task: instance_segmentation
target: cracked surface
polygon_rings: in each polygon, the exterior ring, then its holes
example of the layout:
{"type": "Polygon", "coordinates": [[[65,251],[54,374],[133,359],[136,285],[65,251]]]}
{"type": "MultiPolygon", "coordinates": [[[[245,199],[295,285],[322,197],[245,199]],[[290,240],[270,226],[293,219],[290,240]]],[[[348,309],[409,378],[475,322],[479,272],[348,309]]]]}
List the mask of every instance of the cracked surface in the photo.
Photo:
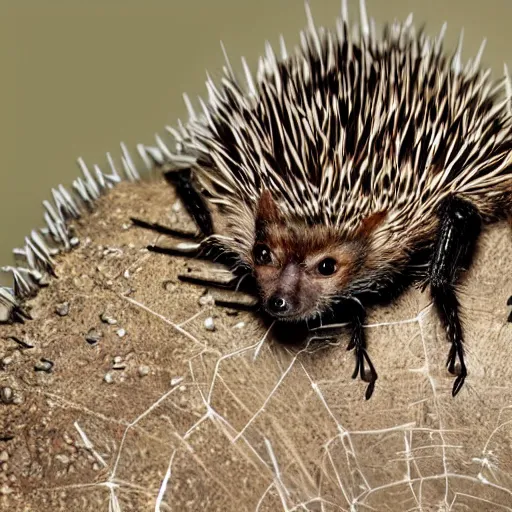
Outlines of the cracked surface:
{"type": "Polygon", "coordinates": [[[461,296],[465,321],[468,379],[458,397],[451,398],[453,379],[444,367],[449,346],[426,293],[411,289],[392,307],[378,308],[368,316],[368,349],[380,375],[372,400],[364,401],[365,383],[350,378],[354,354],[346,351],[347,334],[330,343],[282,344],[275,341],[274,326],[265,325],[251,313],[230,311],[212,306],[202,288],[178,282],[178,273],[201,269],[203,264],[146,252],[146,244],[164,240],[126,224],[131,215],[170,225],[188,227],[186,216],[163,181],[157,179],[141,184],[122,184],[99,202],[97,210],[75,226],[82,242],[76,251],[58,258],[58,277],[30,303],[34,320],[22,325],[0,325],[0,509],[14,511],[78,510],[82,511],[205,510],[242,511],[309,510],[313,511],[512,510],[512,324],[505,322],[510,309],[505,305],[512,290],[510,225],[498,225],[485,232],[474,268],[465,276],[461,296]]]}

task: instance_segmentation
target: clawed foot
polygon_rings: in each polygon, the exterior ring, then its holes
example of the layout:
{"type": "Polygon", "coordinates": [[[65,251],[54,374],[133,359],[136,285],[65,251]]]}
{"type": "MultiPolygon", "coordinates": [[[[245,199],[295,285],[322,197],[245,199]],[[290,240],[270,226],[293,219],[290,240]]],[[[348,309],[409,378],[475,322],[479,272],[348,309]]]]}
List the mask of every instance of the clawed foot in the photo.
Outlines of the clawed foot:
{"type": "Polygon", "coordinates": [[[347,351],[355,348],[356,365],[352,377],[354,379],[360,376],[361,380],[368,383],[365,395],[365,399],[367,400],[372,396],[378,376],[374,366],[365,348],[356,346],[354,340],[352,340],[347,347],[347,351]]]}
{"type": "Polygon", "coordinates": [[[448,371],[452,374],[457,376],[453,385],[452,392],[452,396],[455,397],[463,386],[465,379],[467,375],[467,370],[464,359],[463,352],[461,351],[457,351],[456,346],[452,345],[449,352],[446,364],[448,371]],[[459,368],[457,372],[456,366],[457,358],[459,361],[459,368]]]}
{"type": "MultiPolygon", "coordinates": [[[[146,247],[149,251],[161,254],[208,260],[215,260],[214,247],[204,252],[201,242],[204,239],[201,234],[170,228],[157,223],[152,223],[136,218],[131,218],[132,223],[136,226],[145,229],[161,234],[179,238],[185,240],[168,246],[150,245],[146,247]]],[[[223,274],[229,278],[212,279],[203,275],[183,274],[178,275],[178,279],[184,282],[210,288],[214,288],[236,292],[240,291],[243,283],[243,291],[250,290],[250,276],[248,271],[241,275],[233,275],[230,271],[223,274]]],[[[214,298],[215,305],[226,308],[247,311],[252,311],[258,308],[259,304],[257,297],[253,295],[250,300],[232,300],[224,298],[214,298]]]]}

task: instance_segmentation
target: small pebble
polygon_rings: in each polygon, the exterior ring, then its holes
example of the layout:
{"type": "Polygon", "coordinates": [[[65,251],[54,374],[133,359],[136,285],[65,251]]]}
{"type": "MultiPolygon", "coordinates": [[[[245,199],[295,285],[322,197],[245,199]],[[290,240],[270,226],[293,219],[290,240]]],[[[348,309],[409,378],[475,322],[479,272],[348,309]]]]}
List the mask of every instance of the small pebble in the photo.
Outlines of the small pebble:
{"type": "Polygon", "coordinates": [[[171,379],[171,386],[175,386],[180,383],[183,379],[183,377],[175,377],[171,379]]]}
{"type": "Polygon", "coordinates": [[[245,322],[241,321],[243,322],[238,322],[238,323],[234,325],[234,328],[238,329],[242,329],[245,325],[245,322]]]}
{"type": "Polygon", "coordinates": [[[180,201],[175,201],[175,202],[172,206],[172,211],[176,213],[180,211],[182,206],[180,201]]]}
{"type": "Polygon", "coordinates": [[[8,387],[3,387],[1,388],[0,389],[0,399],[4,404],[8,404],[13,402],[13,393],[12,388],[8,387]]]}
{"type": "Polygon", "coordinates": [[[126,334],[126,330],[122,328],[116,331],[116,334],[121,338],[125,336],[126,334]]]}
{"type": "Polygon", "coordinates": [[[102,333],[93,328],[89,330],[89,331],[85,337],[86,341],[90,344],[93,345],[97,343],[101,339],[102,335],[102,333]]]}
{"type": "Polygon", "coordinates": [[[117,320],[106,313],[102,313],[100,316],[100,318],[102,322],[110,325],[114,325],[117,324],[117,320]]]}
{"type": "Polygon", "coordinates": [[[60,316],[63,317],[68,315],[69,314],[70,306],[69,302],[65,302],[56,306],[55,312],[60,316]]]}
{"type": "Polygon", "coordinates": [[[171,280],[167,280],[163,282],[163,288],[167,291],[173,291],[176,289],[177,285],[175,281],[171,280]]]}
{"type": "Polygon", "coordinates": [[[13,363],[13,359],[11,356],[7,356],[2,359],[2,364],[3,366],[7,366],[13,363]]]}
{"type": "Polygon", "coordinates": [[[106,373],[104,377],[104,380],[107,384],[111,384],[113,382],[113,378],[111,373],[106,373]]]}
{"type": "Polygon", "coordinates": [[[215,331],[215,326],[214,321],[212,317],[207,317],[204,322],[204,326],[206,330],[211,331],[215,331]]]}
{"type": "Polygon", "coordinates": [[[35,371],[40,371],[44,372],[49,373],[51,372],[54,365],[55,364],[51,361],[43,358],[33,366],[35,371]]]}
{"type": "MultiPolygon", "coordinates": [[[[149,367],[145,365],[141,365],[138,369],[138,373],[140,377],[143,377],[148,375],[150,371],[150,369],[149,367]]],[[[171,384],[172,386],[172,383],[171,384]]]]}
{"type": "Polygon", "coordinates": [[[80,241],[77,237],[72,237],[69,241],[70,245],[73,247],[75,247],[79,245],[80,241]]]}
{"type": "Polygon", "coordinates": [[[7,462],[9,459],[9,455],[7,451],[6,450],[2,450],[4,451],[0,452],[0,463],[7,462]]]}
{"type": "Polygon", "coordinates": [[[5,495],[5,496],[10,494],[14,491],[6,484],[5,484],[0,487],[0,495],[5,495]]]}
{"type": "Polygon", "coordinates": [[[208,293],[206,293],[200,297],[198,301],[199,305],[204,306],[213,306],[215,302],[214,303],[214,299],[212,295],[208,293]]]}
{"type": "Polygon", "coordinates": [[[67,465],[68,463],[69,465],[70,460],[68,456],[64,454],[58,454],[60,455],[56,455],[56,459],[60,462],[67,465]]]}
{"type": "Polygon", "coordinates": [[[123,224],[122,225],[122,230],[126,230],[130,229],[131,225],[130,223],[125,223],[123,224]]]}
{"type": "Polygon", "coordinates": [[[121,356],[115,356],[113,360],[113,369],[116,370],[122,370],[126,368],[126,364],[124,364],[121,356]]]}
{"type": "Polygon", "coordinates": [[[123,273],[123,277],[127,279],[131,278],[130,277],[130,273],[128,269],[123,273]]]}

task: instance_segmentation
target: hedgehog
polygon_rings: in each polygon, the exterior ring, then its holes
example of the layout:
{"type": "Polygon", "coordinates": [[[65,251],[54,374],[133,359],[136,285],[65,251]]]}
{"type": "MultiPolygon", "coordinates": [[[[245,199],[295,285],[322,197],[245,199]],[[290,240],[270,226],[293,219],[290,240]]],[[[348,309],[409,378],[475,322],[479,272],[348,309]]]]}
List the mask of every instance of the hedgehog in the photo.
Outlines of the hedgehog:
{"type": "Polygon", "coordinates": [[[469,269],[482,227],[512,215],[512,87],[506,64],[504,79],[493,83],[489,71],[479,68],[485,40],[475,58],[462,64],[462,33],[456,51],[448,56],[442,47],[446,24],[435,39],[416,29],[411,18],[384,26],[380,36],[361,1],[359,23],[349,24],[345,0],[334,30],[316,27],[306,1],[307,28],[300,34],[300,44],[289,54],[281,36],[279,58],[267,42],[255,79],[242,58],[246,86],[239,81],[227,59],[220,86],[207,78],[208,101],[201,100],[202,112],[197,114],[185,94],[190,120],[173,131],[178,142],[178,155],[169,154],[164,176],[173,185],[200,233],[188,233],[133,218],[136,225],[187,239],[171,247],[150,246],[153,251],[210,258],[229,267],[235,276],[231,283],[234,289],[244,278],[257,298],[260,310],[277,322],[333,322],[343,317],[351,330],[348,348],[354,351],[356,363],[352,377],[366,381],[366,400],[372,395],[378,375],[368,352],[363,326],[368,307],[396,299],[411,284],[428,290],[450,343],[446,366],[455,377],[451,395],[456,396],[467,376],[457,288],[463,271],[469,269]]]}

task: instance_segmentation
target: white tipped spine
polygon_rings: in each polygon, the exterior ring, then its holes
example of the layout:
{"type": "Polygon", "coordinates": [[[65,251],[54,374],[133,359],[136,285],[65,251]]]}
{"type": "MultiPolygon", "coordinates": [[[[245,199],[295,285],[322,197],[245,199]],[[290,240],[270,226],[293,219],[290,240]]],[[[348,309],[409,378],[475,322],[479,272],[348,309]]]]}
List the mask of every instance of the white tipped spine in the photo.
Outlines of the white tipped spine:
{"type": "Polygon", "coordinates": [[[462,51],[464,36],[464,29],[462,29],[459,38],[457,48],[452,60],[452,69],[455,74],[460,74],[462,70],[462,51]]]}
{"type": "Polygon", "coordinates": [[[506,96],[508,99],[508,113],[512,118],[512,81],[511,76],[509,72],[507,64],[505,62],[504,66],[505,86],[505,90],[506,96]]]}
{"type": "Polygon", "coordinates": [[[481,62],[482,57],[487,43],[487,39],[485,37],[482,41],[477,54],[475,58],[473,63],[473,67],[472,71],[473,73],[477,73],[479,69],[481,62]]]}
{"type": "Polygon", "coordinates": [[[257,93],[255,85],[253,79],[252,74],[245,58],[246,57],[242,57],[241,60],[243,69],[245,76],[246,81],[249,95],[252,97],[256,97],[257,93]]]}
{"type": "Polygon", "coordinates": [[[341,20],[348,25],[349,21],[348,12],[347,0],[341,0],[341,20]]]}
{"type": "Polygon", "coordinates": [[[366,4],[365,0],[360,0],[359,4],[360,10],[360,28],[362,37],[366,40],[367,40],[370,33],[370,27],[369,25],[366,4]]]}
{"type": "Polygon", "coordinates": [[[183,98],[185,103],[189,118],[189,122],[193,122],[197,120],[197,117],[194,109],[188,94],[184,93],[183,94],[183,98]]]}
{"type": "Polygon", "coordinates": [[[287,59],[288,57],[288,55],[285,40],[283,34],[280,34],[279,38],[280,54],[281,58],[283,61],[287,59]]]}

